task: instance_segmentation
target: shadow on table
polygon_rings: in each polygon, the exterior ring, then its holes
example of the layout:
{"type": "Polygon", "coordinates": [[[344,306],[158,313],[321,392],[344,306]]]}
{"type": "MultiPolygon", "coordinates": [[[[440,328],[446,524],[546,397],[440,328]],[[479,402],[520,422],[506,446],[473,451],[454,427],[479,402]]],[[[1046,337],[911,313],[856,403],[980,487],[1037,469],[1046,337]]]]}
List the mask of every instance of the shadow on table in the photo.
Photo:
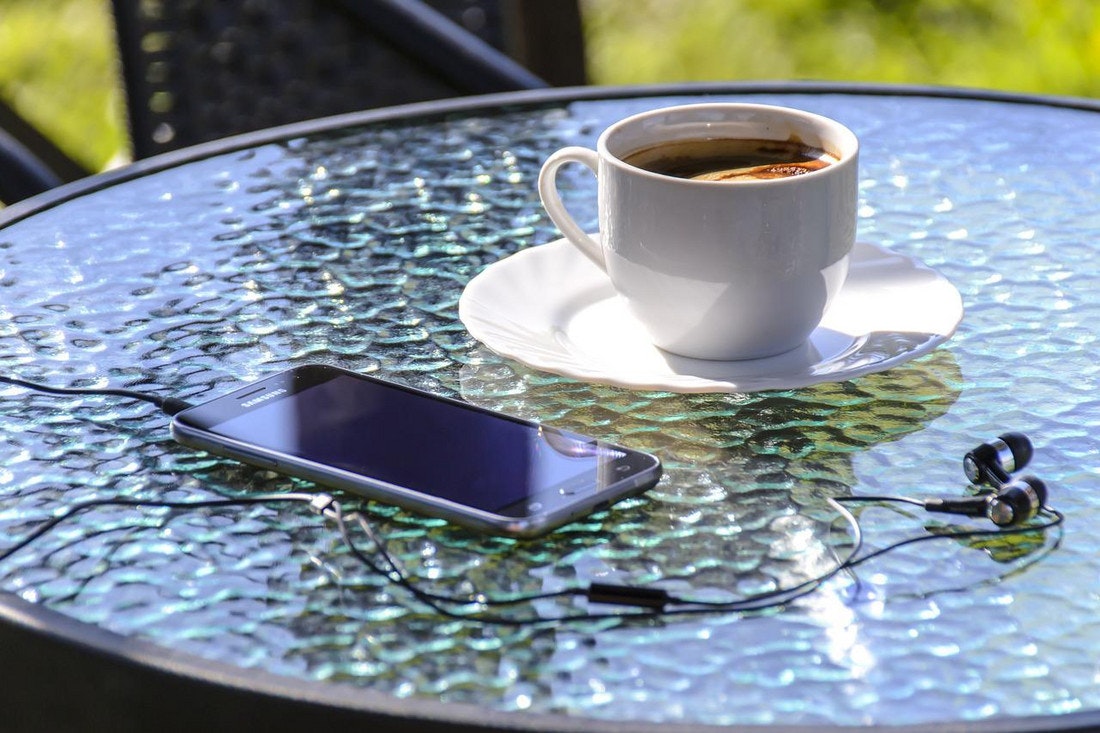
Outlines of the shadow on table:
{"type": "Polygon", "coordinates": [[[520,552],[531,557],[562,556],[562,548],[590,548],[585,571],[553,560],[551,572],[588,582],[607,575],[655,577],[652,568],[661,568],[660,579],[689,578],[693,587],[728,585],[732,567],[740,578],[784,585],[818,574],[832,559],[827,552],[793,552],[777,564],[773,550],[797,532],[809,533],[818,549],[825,547],[836,516],[824,498],[851,494],[860,481],[854,468],[854,458],[877,447],[919,432],[948,411],[961,394],[962,374],[952,354],[944,349],[893,370],[841,383],[828,383],[805,389],[751,394],[678,394],[636,391],[583,383],[532,370],[478,347],[459,375],[462,396],[472,403],[614,441],[659,455],[666,471],[663,480],[644,496],[621,503],[606,512],[566,527],[520,552]]]}

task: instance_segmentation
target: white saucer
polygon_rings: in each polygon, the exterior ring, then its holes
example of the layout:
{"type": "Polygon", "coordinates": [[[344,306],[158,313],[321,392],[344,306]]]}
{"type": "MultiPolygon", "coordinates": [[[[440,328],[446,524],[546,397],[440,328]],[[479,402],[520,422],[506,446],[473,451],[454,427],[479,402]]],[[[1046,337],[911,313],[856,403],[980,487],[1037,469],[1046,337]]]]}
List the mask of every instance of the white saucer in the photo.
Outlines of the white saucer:
{"type": "Polygon", "coordinates": [[[800,388],[826,381],[842,381],[893,367],[930,351],[953,335],[964,313],[960,293],[940,274],[917,261],[871,244],[857,243],[853,250],[848,279],[808,343],[790,352],[764,359],[721,362],[682,357],[657,349],[614,290],[607,276],[564,239],[521,251],[491,265],[469,282],[459,301],[459,317],[470,333],[494,352],[540,369],[580,380],[633,388],[679,392],[746,392],[800,388]]]}

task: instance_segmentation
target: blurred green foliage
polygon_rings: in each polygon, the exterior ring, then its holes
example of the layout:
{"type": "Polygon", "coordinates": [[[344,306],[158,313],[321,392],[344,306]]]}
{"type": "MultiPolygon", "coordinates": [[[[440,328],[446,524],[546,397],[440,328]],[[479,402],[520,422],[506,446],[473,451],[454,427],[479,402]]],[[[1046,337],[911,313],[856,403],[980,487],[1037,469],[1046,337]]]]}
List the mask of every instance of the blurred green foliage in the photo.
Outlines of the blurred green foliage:
{"type": "Polygon", "coordinates": [[[1095,0],[582,0],[588,37],[590,72],[594,82],[614,84],[700,80],[747,80],[822,79],[977,87],[1078,96],[1100,96],[1100,3],[1095,0]]]}
{"type": "MultiPolygon", "coordinates": [[[[1100,96],[1100,0],[581,0],[589,49],[590,78],[596,85],[687,81],[817,79],[979,87],[1075,96],[1100,96]]],[[[0,0],[0,96],[87,166],[98,169],[126,155],[125,119],[108,0],[0,0]]]]}
{"type": "Polygon", "coordinates": [[[128,147],[111,19],[108,0],[0,0],[0,98],[55,142],[71,157],[92,170],[100,170],[125,154],[128,147]]]}

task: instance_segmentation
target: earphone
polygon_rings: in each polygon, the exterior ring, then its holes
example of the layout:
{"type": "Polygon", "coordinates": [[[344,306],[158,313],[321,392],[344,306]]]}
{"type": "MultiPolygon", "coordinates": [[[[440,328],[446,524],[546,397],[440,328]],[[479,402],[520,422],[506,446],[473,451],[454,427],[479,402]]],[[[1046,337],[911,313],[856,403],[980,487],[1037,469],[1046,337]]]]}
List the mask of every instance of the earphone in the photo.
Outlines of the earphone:
{"type": "Polygon", "coordinates": [[[964,455],[963,466],[965,475],[973,484],[986,484],[997,486],[1008,482],[1011,474],[1021,469],[1029,463],[1033,455],[1033,449],[1030,439],[1021,432],[1007,432],[988,442],[978,446],[964,455]]]}
{"type": "Polygon", "coordinates": [[[1034,518],[1047,504],[1048,491],[1044,482],[1033,475],[1014,479],[1011,474],[1025,467],[1033,455],[1033,446],[1025,434],[1010,431],[976,447],[965,455],[963,461],[964,473],[973,484],[993,486],[995,493],[957,499],[925,499],[924,507],[927,511],[986,517],[1001,527],[1016,526],[1034,518]]]}

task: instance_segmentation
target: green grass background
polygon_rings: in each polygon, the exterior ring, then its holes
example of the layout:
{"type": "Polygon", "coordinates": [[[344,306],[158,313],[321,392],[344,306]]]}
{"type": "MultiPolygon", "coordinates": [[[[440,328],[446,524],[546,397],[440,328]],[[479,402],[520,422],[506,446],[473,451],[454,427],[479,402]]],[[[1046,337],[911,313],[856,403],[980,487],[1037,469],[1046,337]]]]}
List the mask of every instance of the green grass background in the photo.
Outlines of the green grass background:
{"type": "MultiPolygon", "coordinates": [[[[816,79],[963,86],[1074,96],[1100,97],[1100,0],[582,0],[591,81],[597,85],[687,81],[816,79]]],[[[0,96],[84,164],[98,169],[127,159],[125,120],[108,0],[0,0],[0,96]]]]}

